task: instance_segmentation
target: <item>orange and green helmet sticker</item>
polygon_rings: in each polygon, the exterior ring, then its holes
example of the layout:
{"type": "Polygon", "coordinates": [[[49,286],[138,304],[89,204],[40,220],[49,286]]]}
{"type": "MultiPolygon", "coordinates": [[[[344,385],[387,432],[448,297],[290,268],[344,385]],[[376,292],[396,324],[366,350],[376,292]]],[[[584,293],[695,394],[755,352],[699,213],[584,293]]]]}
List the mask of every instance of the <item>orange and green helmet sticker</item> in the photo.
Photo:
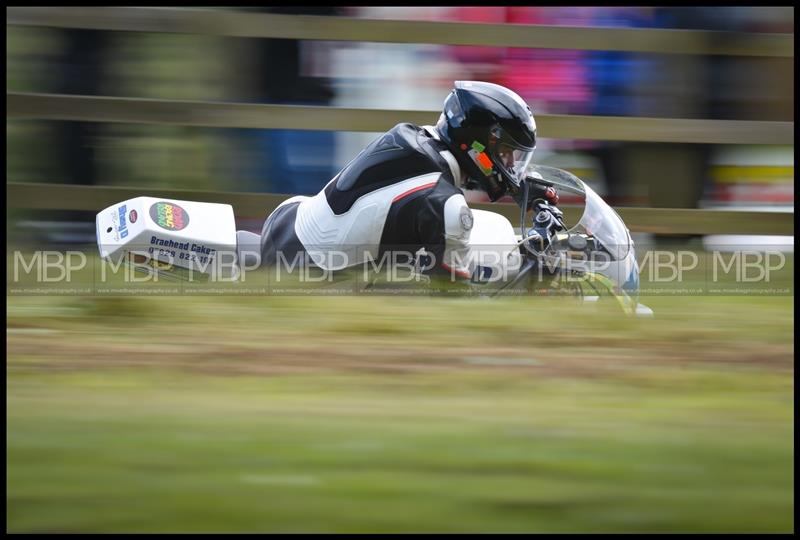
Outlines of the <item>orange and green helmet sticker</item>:
{"type": "Polygon", "coordinates": [[[483,173],[487,176],[491,175],[493,171],[493,166],[491,160],[488,155],[484,151],[486,147],[477,141],[473,141],[469,154],[473,160],[479,167],[483,173]]]}

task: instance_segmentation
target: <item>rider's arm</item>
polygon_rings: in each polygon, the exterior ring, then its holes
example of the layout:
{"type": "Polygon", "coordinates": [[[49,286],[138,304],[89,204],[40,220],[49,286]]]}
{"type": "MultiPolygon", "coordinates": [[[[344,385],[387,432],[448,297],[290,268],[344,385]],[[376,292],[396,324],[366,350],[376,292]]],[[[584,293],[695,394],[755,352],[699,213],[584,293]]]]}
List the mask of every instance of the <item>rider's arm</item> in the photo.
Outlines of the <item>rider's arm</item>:
{"type": "Polygon", "coordinates": [[[457,193],[446,200],[444,207],[444,238],[445,242],[440,267],[457,280],[470,280],[475,267],[475,262],[470,252],[469,239],[473,223],[472,213],[463,195],[457,193]]]}

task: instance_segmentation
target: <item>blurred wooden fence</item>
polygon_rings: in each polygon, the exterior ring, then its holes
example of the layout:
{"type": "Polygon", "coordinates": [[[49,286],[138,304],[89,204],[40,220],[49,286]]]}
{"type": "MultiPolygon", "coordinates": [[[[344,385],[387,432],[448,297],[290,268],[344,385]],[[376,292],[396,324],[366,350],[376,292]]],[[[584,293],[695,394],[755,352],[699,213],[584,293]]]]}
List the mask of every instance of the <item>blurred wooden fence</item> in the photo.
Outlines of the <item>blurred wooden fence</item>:
{"type": "MultiPolygon", "coordinates": [[[[7,92],[7,118],[78,120],[98,122],[123,122],[233,128],[287,128],[309,130],[334,130],[383,132],[400,122],[410,122],[422,125],[435,123],[441,111],[360,109],[336,107],[252,104],[45,94],[7,92]]],[[[618,141],[679,142],[719,144],[794,144],[793,122],[777,122],[618,117],[536,114],[537,129],[543,138],[618,141]]]]}
{"type": "MultiPolygon", "coordinates": [[[[793,34],[761,34],[715,31],[658,29],[577,27],[513,24],[498,24],[359,19],[354,18],[272,14],[213,9],[190,9],[123,7],[51,8],[29,7],[7,7],[7,24],[147,32],[190,33],[234,37],[280,38],[434,44],[599,50],[685,54],[794,57],[793,34]]],[[[794,17],[793,8],[787,8],[787,17],[794,17]]]]}
{"type": "MultiPolygon", "coordinates": [[[[86,210],[98,211],[121,201],[143,195],[160,198],[231,204],[237,216],[265,217],[282,202],[290,195],[276,194],[221,192],[172,189],[146,189],[127,187],[97,186],[83,186],[55,184],[7,183],[7,194],[9,205],[35,209],[86,210]]],[[[632,231],[659,234],[758,234],[793,235],[793,214],[784,212],[714,210],[624,207],[615,209],[632,231]]],[[[519,207],[511,204],[470,203],[471,207],[500,213],[516,224],[519,219],[519,207]]],[[[575,207],[563,206],[566,220],[575,222],[580,218],[575,207]]]]}
{"type": "MultiPolygon", "coordinates": [[[[8,7],[6,24],[127,31],[196,33],[222,36],[528,47],[686,54],[794,57],[794,34],[754,34],[712,31],[573,27],[378,20],[240,12],[218,9],[103,7],[81,8],[8,7]]],[[[440,111],[409,111],[120,98],[7,92],[7,118],[147,123],[214,127],[307,129],[381,132],[402,121],[424,124],[434,123],[440,111]]],[[[735,121],[585,116],[539,114],[536,119],[544,138],[725,144],[794,144],[794,122],[735,121]]],[[[632,230],[674,234],[748,233],[753,234],[792,234],[793,213],[750,212],[628,208],[618,210],[632,230]]],[[[61,185],[7,183],[8,207],[95,210],[142,193],[142,189],[61,185]]],[[[265,194],[244,194],[148,189],[146,194],[177,198],[229,203],[246,215],[263,215],[288,196],[265,194]]],[[[513,217],[514,207],[492,204],[491,208],[513,217]]]]}

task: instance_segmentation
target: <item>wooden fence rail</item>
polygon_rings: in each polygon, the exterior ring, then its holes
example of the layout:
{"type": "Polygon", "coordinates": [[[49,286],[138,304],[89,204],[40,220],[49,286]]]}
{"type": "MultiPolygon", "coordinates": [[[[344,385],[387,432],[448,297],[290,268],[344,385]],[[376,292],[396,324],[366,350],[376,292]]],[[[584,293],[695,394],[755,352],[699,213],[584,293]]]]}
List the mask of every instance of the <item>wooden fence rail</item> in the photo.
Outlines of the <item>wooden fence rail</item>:
{"type": "MultiPolygon", "coordinates": [[[[7,92],[7,118],[32,119],[79,120],[97,122],[126,122],[214,127],[302,129],[383,132],[400,122],[410,122],[422,125],[435,123],[441,111],[360,109],[351,108],[210,102],[7,92]]],[[[620,141],[680,142],[722,144],[794,144],[793,122],[675,119],[536,114],[537,126],[542,138],[620,141]]]]}
{"type": "MultiPolygon", "coordinates": [[[[218,9],[158,8],[132,7],[7,7],[7,24],[126,31],[188,33],[235,37],[288,38],[312,40],[442,44],[449,45],[476,45],[506,47],[554,48],[588,50],[610,50],[652,53],[794,57],[794,35],[789,34],[663,29],[550,26],[540,25],[468,23],[362,19],[358,18],[271,14],[218,9]]],[[[787,17],[793,17],[793,11],[787,9],[787,17]]]]}
{"type": "MultiPolygon", "coordinates": [[[[231,204],[238,217],[265,217],[279,204],[291,196],[284,194],[243,193],[120,187],[30,183],[7,183],[7,207],[12,208],[97,211],[119,202],[139,196],[147,196],[171,199],[231,204]]],[[[746,234],[793,235],[793,212],[768,212],[627,207],[616,209],[632,232],[646,232],[658,234],[746,234]]],[[[519,218],[519,210],[516,205],[508,204],[470,203],[471,207],[500,213],[516,224],[519,218]]],[[[565,218],[573,223],[580,218],[577,207],[564,206],[565,218]]]]}

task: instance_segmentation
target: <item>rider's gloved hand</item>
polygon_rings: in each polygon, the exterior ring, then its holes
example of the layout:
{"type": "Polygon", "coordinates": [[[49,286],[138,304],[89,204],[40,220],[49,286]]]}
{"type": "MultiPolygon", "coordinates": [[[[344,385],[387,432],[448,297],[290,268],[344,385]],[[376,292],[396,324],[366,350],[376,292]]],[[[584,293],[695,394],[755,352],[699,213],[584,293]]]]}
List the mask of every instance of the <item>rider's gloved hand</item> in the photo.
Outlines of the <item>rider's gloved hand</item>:
{"type": "Polygon", "coordinates": [[[559,201],[559,197],[557,191],[554,187],[550,186],[545,189],[544,198],[552,205],[557,205],[559,201]]]}
{"type": "MultiPolygon", "coordinates": [[[[554,206],[558,204],[559,198],[557,191],[554,187],[543,183],[541,179],[534,176],[529,176],[525,178],[524,182],[528,184],[527,202],[526,207],[528,210],[533,209],[533,203],[537,200],[543,200],[554,206]]],[[[520,189],[515,195],[515,199],[521,197],[524,190],[520,189]]],[[[521,207],[521,201],[517,200],[518,203],[521,207]]]]}
{"type": "Polygon", "coordinates": [[[525,231],[525,214],[532,209],[534,216],[533,230],[540,239],[541,245],[540,249],[544,249],[545,238],[548,242],[553,231],[564,230],[566,226],[563,220],[563,212],[556,206],[559,200],[558,193],[552,185],[544,181],[541,176],[527,175],[519,189],[512,190],[512,195],[519,206],[521,211],[520,220],[520,229],[525,231]]]}

